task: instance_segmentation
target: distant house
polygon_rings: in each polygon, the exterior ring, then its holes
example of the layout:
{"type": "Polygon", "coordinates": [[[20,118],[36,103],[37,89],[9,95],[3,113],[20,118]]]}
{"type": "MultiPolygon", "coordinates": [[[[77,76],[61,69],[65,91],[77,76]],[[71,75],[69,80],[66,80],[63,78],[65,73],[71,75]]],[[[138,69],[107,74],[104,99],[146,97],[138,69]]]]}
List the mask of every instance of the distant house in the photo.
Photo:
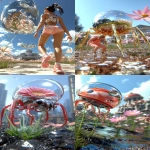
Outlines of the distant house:
{"type": "Polygon", "coordinates": [[[37,60],[41,59],[41,56],[39,54],[31,52],[33,51],[29,49],[25,51],[27,52],[26,53],[22,53],[16,57],[19,58],[21,60],[37,60]]]}

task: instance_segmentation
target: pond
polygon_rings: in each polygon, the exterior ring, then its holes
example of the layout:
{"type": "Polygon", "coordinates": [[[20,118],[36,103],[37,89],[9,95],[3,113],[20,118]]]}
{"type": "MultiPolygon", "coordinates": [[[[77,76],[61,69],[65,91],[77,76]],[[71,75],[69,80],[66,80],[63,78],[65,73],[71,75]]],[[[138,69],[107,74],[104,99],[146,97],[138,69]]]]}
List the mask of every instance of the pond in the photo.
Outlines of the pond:
{"type": "MultiPolygon", "coordinates": [[[[87,139],[86,144],[86,146],[82,146],[82,147],[78,149],[85,150],[89,150],[87,149],[96,150],[133,150],[149,150],[150,148],[150,140],[149,133],[145,134],[134,132],[129,131],[127,130],[121,129],[118,134],[115,128],[106,126],[100,127],[96,127],[95,130],[93,125],[94,132],[93,136],[87,139]]],[[[89,127],[91,128],[91,122],[89,127]]],[[[85,133],[87,132],[86,130],[85,133]]]]}

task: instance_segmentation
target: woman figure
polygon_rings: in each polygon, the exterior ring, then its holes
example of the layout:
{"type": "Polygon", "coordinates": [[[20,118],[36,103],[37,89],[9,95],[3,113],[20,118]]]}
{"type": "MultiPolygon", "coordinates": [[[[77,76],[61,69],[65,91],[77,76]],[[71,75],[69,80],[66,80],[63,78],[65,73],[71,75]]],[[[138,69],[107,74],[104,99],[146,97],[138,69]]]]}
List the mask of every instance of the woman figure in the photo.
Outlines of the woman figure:
{"type": "Polygon", "coordinates": [[[95,57],[96,57],[96,53],[99,48],[100,50],[101,48],[103,55],[106,50],[106,46],[102,44],[101,43],[105,41],[105,36],[103,35],[99,36],[94,36],[89,39],[87,43],[87,45],[92,47],[93,48],[94,56],[95,57]]]}
{"type": "Polygon", "coordinates": [[[60,5],[59,5],[55,3],[53,5],[45,8],[44,12],[45,13],[41,15],[41,19],[36,31],[34,35],[35,39],[38,35],[38,31],[44,26],[43,31],[39,39],[38,44],[38,50],[42,53],[43,57],[42,58],[42,62],[41,66],[44,68],[48,68],[49,66],[49,62],[48,62],[51,58],[47,53],[45,47],[43,46],[47,43],[46,42],[50,36],[51,35],[53,35],[54,40],[53,45],[55,52],[55,57],[56,61],[54,67],[54,72],[57,74],[64,74],[64,73],[61,67],[62,51],[61,46],[64,34],[65,31],[68,36],[68,40],[72,41],[72,38],[68,30],[64,24],[62,18],[54,14],[55,10],[56,9],[60,11],[58,12],[62,15],[64,11],[63,10],[60,5]],[[57,26],[57,22],[58,23],[62,26],[61,27],[57,26]]]}

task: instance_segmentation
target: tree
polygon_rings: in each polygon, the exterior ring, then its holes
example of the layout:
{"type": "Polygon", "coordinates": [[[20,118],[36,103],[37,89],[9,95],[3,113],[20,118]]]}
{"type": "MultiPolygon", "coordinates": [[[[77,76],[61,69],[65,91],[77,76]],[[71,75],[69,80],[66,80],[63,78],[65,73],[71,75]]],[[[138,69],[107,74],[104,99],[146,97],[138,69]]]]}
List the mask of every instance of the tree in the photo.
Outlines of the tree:
{"type": "Polygon", "coordinates": [[[78,32],[79,32],[84,28],[79,22],[80,19],[79,16],[78,17],[76,13],[75,15],[75,31],[78,32]]]}

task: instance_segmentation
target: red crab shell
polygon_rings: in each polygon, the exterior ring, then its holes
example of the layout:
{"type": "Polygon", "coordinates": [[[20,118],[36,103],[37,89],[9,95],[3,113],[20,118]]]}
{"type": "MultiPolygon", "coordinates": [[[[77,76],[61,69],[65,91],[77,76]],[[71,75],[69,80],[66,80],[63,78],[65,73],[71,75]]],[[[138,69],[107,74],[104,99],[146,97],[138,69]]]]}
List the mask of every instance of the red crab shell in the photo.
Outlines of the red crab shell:
{"type": "Polygon", "coordinates": [[[81,99],[87,101],[87,102],[92,104],[93,105],[99,107],[104,107],[113,108],[117,106],[118,106],[119,102],[119,94],[118,96],[116,92],[118,91],[111,90],[111,91],[101,88],[90,88],[90,89],[82,91],[78,91],[78,97],[79,95],[81,99]]]}

